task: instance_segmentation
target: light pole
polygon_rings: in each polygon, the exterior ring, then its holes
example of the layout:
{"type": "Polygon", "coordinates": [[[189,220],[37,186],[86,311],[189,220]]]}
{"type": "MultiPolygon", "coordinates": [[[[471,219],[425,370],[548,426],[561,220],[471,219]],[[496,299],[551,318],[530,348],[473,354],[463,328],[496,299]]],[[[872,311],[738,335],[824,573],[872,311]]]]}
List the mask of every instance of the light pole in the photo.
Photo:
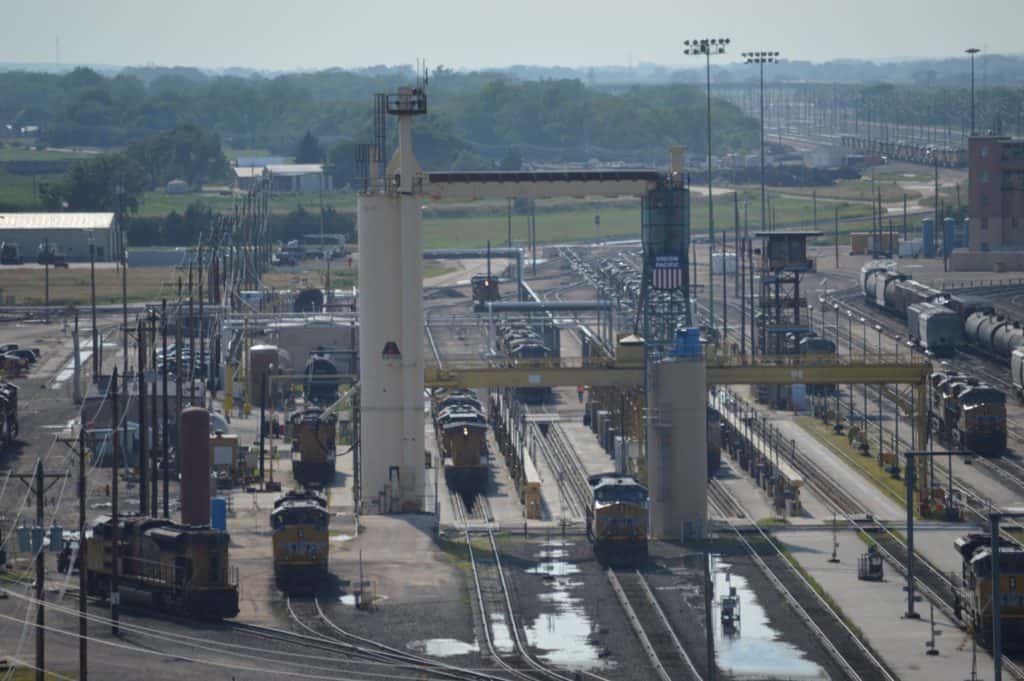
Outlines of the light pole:
{"type": "Polygon", "coordinates": [[[764,85],[764,65],[778,63],[779,52],[759,51],[742,54],[747,64],[758,64],[760,75],[760,179],[761,201],[761,228],[766,229],[766,214],[765,155],[765,108],[764,85]]]}
{"type": "Polygon", "coordinates": [[[706,62],[707,112],[707,162],[708,196],[709,258],[709,326],[714,330],[715,324],[714,278],[711,264],[715,241],[713,206],[711,124],[711,94],[710,61],[711,55],[724,54],[730,41],[728,38],[703,38],[684,41],[684,54],[692,56],[704,56],[706,62]]]}
{"type": "MultiPolygon", "coordinates": [[[[932,161],[934,173],[934,211],[932,237],[933,245],[937,240],[937,236],[941,227],[940,219],[939,196],[939,157],[938,150],[931,146],[926,152],[926,158],[932,161]]],[[[943,240],[944,271],[948,270],[948,260],[945,255],[946,253],[946,245],[943,240]]]]}
{"type": "Polygon", "coordinates": [[[970,135],[974,134],[976,129],[975,106],[975,55],[980,52],[979,48],[972,47],[965,50],[966,53],[970,55],[971,65],[971,106],[970,129],[970,135]]]}

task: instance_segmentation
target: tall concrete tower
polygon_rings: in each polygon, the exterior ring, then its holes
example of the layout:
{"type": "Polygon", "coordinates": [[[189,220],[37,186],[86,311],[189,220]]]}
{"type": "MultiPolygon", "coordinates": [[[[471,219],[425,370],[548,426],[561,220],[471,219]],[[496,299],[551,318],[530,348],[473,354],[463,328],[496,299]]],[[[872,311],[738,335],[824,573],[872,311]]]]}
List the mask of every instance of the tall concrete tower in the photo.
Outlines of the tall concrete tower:
{"type": "Polygon", "coordinates": [[[360,357],[360,416],[362,512],[367,513],[417,512],[424,508],[424,385],[422,277],[422,224],[419,167],[412,150],[412,117],[426,113],[426,93],[420,88],[404,88],[383,98],[387,114],[398,116],[398,147],[381,180],[374,178],[358,198],[360,357]]]}

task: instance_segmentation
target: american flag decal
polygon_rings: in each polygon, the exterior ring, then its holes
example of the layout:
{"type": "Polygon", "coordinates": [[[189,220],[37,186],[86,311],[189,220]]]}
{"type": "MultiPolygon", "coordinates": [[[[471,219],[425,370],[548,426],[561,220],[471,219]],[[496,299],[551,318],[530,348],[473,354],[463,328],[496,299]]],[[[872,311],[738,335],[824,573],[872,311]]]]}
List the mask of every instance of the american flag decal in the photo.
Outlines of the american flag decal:
{"type": "Polygon", "coordinates": [[[685,272],[681,265],[680,258],[673,256],[658,256],[655,260],[652,278],[652,285],[655,290],[673,290],[683,287],[685,280],[685,272]]]}

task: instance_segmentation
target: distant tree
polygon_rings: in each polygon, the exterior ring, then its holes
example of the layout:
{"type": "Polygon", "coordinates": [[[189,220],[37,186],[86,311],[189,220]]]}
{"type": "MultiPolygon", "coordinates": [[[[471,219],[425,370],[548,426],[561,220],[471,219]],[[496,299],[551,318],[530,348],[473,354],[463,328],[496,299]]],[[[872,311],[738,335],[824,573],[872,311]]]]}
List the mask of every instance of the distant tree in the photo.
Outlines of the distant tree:
{"type": "Polygon", "coordinates": [[[311,132],[307,131],[300,140],[296,149],[295,158],[295,163],[321,163],[324,159],[324,152],[319,141],[311,132]]]}
{"type": "Polygon", "coordinates": [[[521,170],[523,161],[521,153],[518,147],[512,146],[507,151],[500,163],[501,170],[510,171],[517,171],[521,170]]]}
{"type": "Polygon", "coordinates": [[[355,184],[356,166],[355,162],[356,144],[350,141],[342,141],[330,149],[328,157],[330,167],[329,171],[333,179],[333,186],[338,189],[355,184]]]}
{"type": "Polygon", "coordinates": [[[228,163],[223,153],[219,136],[215,133],[206,132],[194,125],[186,124],[160,134],[148,137],[131,144],[126,150],[127,156],[145,169],[149,187],[154,188],[174,179],[183,179],[193,186],[200,185],[206,181],[224,178],[228,171],[228,163]]]}
{"type": "Polygon", "coordinates": [[[87,211],[105,211],[116,212],[123,207],[124,212],[135,213],[139,209],[139,198],[145,189],[142,168],[124,154],[104,154],[76,162],[59,182],[41,184],[39,189],[41,201],[46,208],[52,210],[87,211]]]}

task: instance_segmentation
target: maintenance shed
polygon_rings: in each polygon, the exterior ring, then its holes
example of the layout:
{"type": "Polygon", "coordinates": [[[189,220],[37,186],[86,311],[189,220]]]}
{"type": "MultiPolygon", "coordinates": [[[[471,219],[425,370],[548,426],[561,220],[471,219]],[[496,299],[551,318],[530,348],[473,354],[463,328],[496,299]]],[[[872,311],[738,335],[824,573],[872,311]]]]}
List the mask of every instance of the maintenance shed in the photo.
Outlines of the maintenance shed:
{"type": "Polygon", "coordinates": [[[48,240],[52,249],[63,255],[70,261],[89,261],[89,243],[95,244],[95,253],[97,262],[110,261],[116,256],[119,241],[116,217],[112,212],[91,213],[0,213],[0,243],[17,244],[22,260],[27,263],[35,262],[40,246],[48,240]]]}

